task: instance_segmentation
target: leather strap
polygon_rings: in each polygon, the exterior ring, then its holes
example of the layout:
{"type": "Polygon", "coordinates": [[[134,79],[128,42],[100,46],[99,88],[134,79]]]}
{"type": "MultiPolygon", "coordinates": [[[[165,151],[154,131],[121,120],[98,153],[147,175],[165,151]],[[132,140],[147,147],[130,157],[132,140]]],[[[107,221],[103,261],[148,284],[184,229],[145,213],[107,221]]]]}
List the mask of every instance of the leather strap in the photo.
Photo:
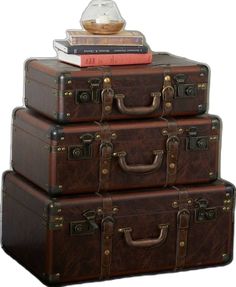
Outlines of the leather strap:
{"type": "Polygon", "coordinates": [[[188,234],[190,219],[190,212],[188,208],[188,194],[186,190],[179,190],[179,211],[177,215],[177,232],[176,253],[176,270],[182,269],[185,267],[185,263],[187,254],[188,240],[188,234]]]}
{"type": "Polygon", "coordinates": [[[101,120],[99,121],[102,121],[108,118],[108,116],[112,113],[112,109],[114,97],[114,91],[112,88],[112,79],[111,70],[107,70],[103,71],[103,89],[101,93],[102,105],[102,109],[101,120]]]}
{"type": "Polygon", "coordinates": [[[170,69],[169,68],[165,68],[164,71],[164,81],[162,93],[163,103],[163,110],[162,115],[164,116],[168,116],[171,114],[173,107],[173,103],[175,91],[172,85],[170,73],[170,69]]]}
{"type": "Polygon", "coordinates": [[[170,185],[170,186],[175,184],[177,176],[178,155],[179,151],[179,147],[180,141],[177,135],[178,135],[177,124],[175,120],[173,119],[164,119],[168,121],[168,137],[166,143],[167,158],[166,162],[167,162],[166,182],[166,186],[170,185]]]}
{"type": "Polygon", "coordinates": [[[100,278],[101,280],[108,279],[109,279],[110,275],[111,264],[112,254],[112,244],[114,228],[113,210],[112,204],[112,200],[111,196],[107,195],[106,194],[103,198],[103,218],[101,226],[101,273],[100,278]]]}
{"type": "Polygon", "coordinates": [[[103,191],[107,191],[109,188],[110,175],[111,169],[111,165],[113,150],[113,145],[111,141],[112,135],[109,125],[106,123],[102,124],[99,124],[101,128],[101,132],[100,134],[101,138],[100,153],[100,160],[99,181],[99,185],[98,192],[103,191]]]}

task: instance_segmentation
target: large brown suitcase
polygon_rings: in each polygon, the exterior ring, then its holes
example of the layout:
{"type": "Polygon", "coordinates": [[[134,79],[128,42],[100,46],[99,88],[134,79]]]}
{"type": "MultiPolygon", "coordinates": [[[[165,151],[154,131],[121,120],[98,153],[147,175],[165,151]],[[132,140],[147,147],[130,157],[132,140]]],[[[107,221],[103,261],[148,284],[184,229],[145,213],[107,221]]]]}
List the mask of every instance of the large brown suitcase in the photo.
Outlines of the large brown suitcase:
{"type": "Polygon", "coordinates": [[[14,258],[44,282],[48,284],[61,284],[85,281],[100,280],[124,276],[171,271],[229,264],[233,256],[234,186],[220,179],[212,184],[191,186],[175,187],[164,189],[144,190],[132,192],[115,193],[103,195],[96,194],[82,195],[74,197],[60,197],[56,199],[51,199],[38,188],[30,183],[11,173],[7,173],[5,178],[3,194],[3,235],[2,240],[3,248],[14,258]]]}
{"type": "Polygon", "coordinates": [[[192,118],[165,119],[121,122],[74,124],[63,126],[57,125],[53,122],[37,115],[26,109],[21,108],[14,113],[12,152],[12,165],[14,170],[30,180],[52,195],[94,192],[99,191],[141,188],[179,184],[215,181],[219,174],[220,135],[221,125],[219,118],[215,116],[205,115],[192,118]]]}
{"type": "Polygon", "coordinates": [[[60,62],[56,58],[40,59],[31,59],[26,62],[25,73],[26,78],[25,85],[25,102],[26,106],[39,112],[52,119],[62,123],[69,122],[92,121],[149,117],[189,115],[194,115],[204,113],[208,107],[209,70],[207,65],[165,53],[154,53],[153,59],[153,63],[149,65],[137,65],[113,67],[100,67],[80,68],[60,62]]]}

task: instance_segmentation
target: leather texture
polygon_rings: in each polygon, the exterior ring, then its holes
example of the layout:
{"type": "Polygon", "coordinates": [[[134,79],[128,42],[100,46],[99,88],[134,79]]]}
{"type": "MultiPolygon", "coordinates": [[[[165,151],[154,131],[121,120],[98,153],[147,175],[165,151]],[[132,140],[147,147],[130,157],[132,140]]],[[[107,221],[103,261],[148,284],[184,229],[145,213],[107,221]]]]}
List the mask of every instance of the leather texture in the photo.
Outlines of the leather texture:
{"type": "Polygon", "coordinates": [[[46,284],[65,284],[106,279],[134,275],[139,275],[222,265],[230,263],[233,255],[234,203],[234,189],[233,185],[223,180],[219,180],[211,184],[191,185],[165,188],[118,192],[103,195],[95,194],[65,197],[51,199],[36,186],[12,172],[8,172],[4,177],[3,190],[3,233],[2,240],[3,248],[14,258],[46,284]],[[210,211],[209,216],[201,218],[203,210],[210,211]],[[205,202],[205,210],[200,207],[199,202],[205,202]],[[57,226],[52,222],[63,222],[57,226]],[[91,215],[85,219],[85,214],[91,215]]]}
{"type": "Polygon", "coordinates": [[[56,125],[51,121],[37,115],[26,109],[19,109],[15,114],[13,125],[12,159],[13,169],[52,195],[72,194],[109,191],[173,185],[174,184],[183,184],[207,182],[213,181],[218,177],[219,171],[221,128],[221,120],[214,116],[204,115],[192,118],[179,118],[175,120],[171,118],[164,118],[156,120],[128,121],[101,123],[91,123],[76,125],[56,125]],[[57,137],[53,136],[56,131],[57,137]],[[75,153],[76,149],[79,154],[75,153]]]}
{"type": "Polygon", "coordinates": [[[113,120],[143,118],[156,118],[162,116],[173,116],[202,114],[208,110],[208,96],[209,68],[204,64],[193,61],[165,53],[154,53],[153,58],[153,62],[149,65],[135,65],[111,67],[101,67],[79,68],[61,62],[54,58],[42,59],[32,59],[26,63],[25,70],[26,79],[25,84],[25,103],[27,107],[33,109],[50,118],[61,123],[76,122],[113,120]]]}

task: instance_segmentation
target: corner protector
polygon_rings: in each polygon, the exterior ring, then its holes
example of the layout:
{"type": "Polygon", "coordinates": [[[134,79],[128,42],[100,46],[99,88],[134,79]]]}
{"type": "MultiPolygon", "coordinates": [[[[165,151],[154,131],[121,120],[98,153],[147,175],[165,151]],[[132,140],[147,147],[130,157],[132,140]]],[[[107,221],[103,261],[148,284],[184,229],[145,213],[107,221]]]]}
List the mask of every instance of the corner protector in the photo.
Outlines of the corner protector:
{"type": "Polygon", "coordinates": [[[211,70],[209,65],[208,65],[204,63],[205,64],[200,64],[200,70],[202,74],[203,72],[205,76],[209,76],[211,70]]]}
{"type": "Polygon", "coordinates": [[[55,126],[50,130],[49,137],[52,141],[53,140],[57,141],[63,138],[64,138],[63,127],[59,126],[61,125],[57,125],[55,126]]]}
{"type": "Polygon", "coordinates": [[[69,122],[68,120],[68,116],[64,113],[59,113],[55,112],[54,115],[54,117],[58,123],[63,124],[69,122]]]}
{"type": "Polygon", "coordinates": [[[221,118],[219,116],[215,116],[213,117],[211,123],[212,121],[212,130],[217,130],[221,128],[222,122],[221,118]]]}
{"type": "Polygon", "coordinates": [[[233,259],[233,254],[224,254],[222,255],[223,259],[223,265],[228,265],[232,263],[233,259]]]}
{"type": "Polygon", "coordinates": [[[50,274],[45,274],[44,272],[43,277],[43,281],[49,284],[56,284],[60,282],[61,273],[60,275],[60,273],[50,274]]]}
{"type": "Polygon", "coordinates": [[[18,107],[14,109],[12,113],[12,117],[14,121],[16,119],[16,115],[18,111],[24,109],[23,107],[18,107]]]}
{"type": "Polygon", "coordinates": [[[63,187],[59,185],[60,186],[49,186],[47,190],[50,196],[56,196],[61,195],[63,191],[63,187]]]}
{"type": "Polygon", "coordinates": [[[224,184],[226,189],[226,193],[229,193],[231,197],[234,197],[235,195],[235,186],[229,182],[225,182],[225,184],[224,184]]]}

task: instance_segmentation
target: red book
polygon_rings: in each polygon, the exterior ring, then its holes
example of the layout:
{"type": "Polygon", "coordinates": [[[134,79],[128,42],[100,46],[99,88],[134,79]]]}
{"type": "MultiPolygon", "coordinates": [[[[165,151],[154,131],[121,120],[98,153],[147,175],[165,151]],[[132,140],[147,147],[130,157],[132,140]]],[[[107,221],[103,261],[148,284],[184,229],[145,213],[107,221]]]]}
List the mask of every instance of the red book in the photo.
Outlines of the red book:
{"type": "Polygon", "coordinates": [[[144,64],[148,64],[152,62],[152,52],[149,52],[145,54],[103,54],[85,55],[81,55],[67,54],[59,50],[57,50],[58,59],[64,62],[78,66],[82,67],[97,66],[103,66],[124,65],[144,64]]]}

